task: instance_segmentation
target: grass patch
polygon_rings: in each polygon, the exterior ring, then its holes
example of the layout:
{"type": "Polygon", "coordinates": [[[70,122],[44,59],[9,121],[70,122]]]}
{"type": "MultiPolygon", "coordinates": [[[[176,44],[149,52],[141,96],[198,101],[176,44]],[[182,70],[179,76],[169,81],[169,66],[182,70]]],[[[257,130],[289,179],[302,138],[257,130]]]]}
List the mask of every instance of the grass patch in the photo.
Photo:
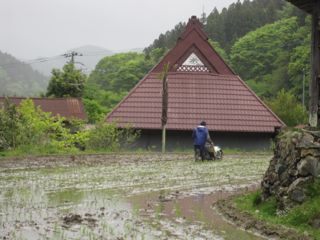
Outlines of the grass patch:
{"type": "Polygon", "coordinates": [[[260,191],[237,197],[234,201],[235,201],[237,207],[242,210],[249,213],[256,218],[273,224],[280,224],[289,227],[293,228],[302,233],[306,232],[315,239],[320,239],[320,229],[311,226],[311,220],[320,216],[320,179],[317,179],[314,183],[309,186],[307,190],[309,198],[302,204],[297,206],[290,210],[287,214],[283,215],[276,215],[276,200],[272,197],[265,202],[260,202],[260,191]]]}

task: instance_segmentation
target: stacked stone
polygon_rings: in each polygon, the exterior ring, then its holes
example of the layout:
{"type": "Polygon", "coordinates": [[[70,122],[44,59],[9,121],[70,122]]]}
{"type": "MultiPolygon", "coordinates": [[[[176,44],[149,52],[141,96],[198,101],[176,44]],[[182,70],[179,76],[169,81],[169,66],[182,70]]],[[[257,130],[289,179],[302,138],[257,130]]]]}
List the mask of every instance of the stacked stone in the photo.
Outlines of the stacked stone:
{"type": "Polygon", "coordinates": [[[308,195],[306,187],[314,182],[314,179],[319,176],[320,170],[320,131],[311,131],[304,129],[294,129],[292,130],[284,130],[276,137],[275,144],[274,157],[271,159],[270,164],[264,176],[261,184],[262,190],[262,200],[266,200],[271,196],[275,196],[278,206],[278,210],[285,210],[305,201],[307,199],[308,195]]]}

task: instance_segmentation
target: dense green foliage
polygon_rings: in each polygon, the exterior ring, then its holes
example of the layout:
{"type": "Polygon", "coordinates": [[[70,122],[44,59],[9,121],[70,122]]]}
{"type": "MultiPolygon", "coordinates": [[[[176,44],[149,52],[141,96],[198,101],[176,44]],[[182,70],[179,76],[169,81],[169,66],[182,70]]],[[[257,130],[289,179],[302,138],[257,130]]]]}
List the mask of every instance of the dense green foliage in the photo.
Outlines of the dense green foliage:
{"type": "MultiPolygon", "coordinates": [[[[228,8],[224,8],[220,13],[215,7],[208,16],[209,17],[202,16],[200,20],[204,23],[204,28],[210,39],[211,39],[219,43],[226,52],[229,52],[233,44],[241,37],[249,32],[257,29],[265,25],[289,16],[299,16],[299,19],[304,19],[305,14],[283,0],[255,0],[251,1],[247,0],[242,1],[238,1],[232,4],[228,8]]],[[[175,45],[176,41],[185,27],[186,23],[179,23],[171,30],[159,35],[159,36],[151,45],[144,49],[144,52],[148,54],[155,48],[166,49],[170,49],[175,45]]]]}
{"type": "Polygon", "coordinates": [[[158,59],[163,54],[156,49],[146,58],[144,54],[134,53],[122,53],[103,58],[97,65],[93,72],[90,75],[84,91],[84,102],[89,118],[89,122],[95,122],[99,120],[112,110],[112,109],[130,90],[151,68],[158,59]]]}
{"type": "Polygon", "coordinates": [[[229,50],[234,43],[237,39],[243,36],[247,33],[260,27],[268,23],[271,23],[279,19],[278,11],[285,5],[285,1],[273,0],[257,0],[253,1],[245,0],[240,2],[239,0],[237,2],[232,4],[228,8],[224,8],[220,13],[216,8],[208,15],[206,24],[205,29],[209,37],[210,38],[220,43],[220,44],[224,49],[229,50]]]}
{"type": "Polygon", "coordinates": [[[249,33],[237,41],[232,48],[230,56],[233,68],[249,85],[259,96],[270,98],[275,96],[281,89],[290,90],[296,95],[300,97],[302,93],[302,78],[303,68],[309,73],[310,65],[310,48],[308,48],[310,41],[310,32],[307,26],[300,27],[296,17],[280,20],[272,24],[269,24],[255,31],[249,33]]]}
{"type": "Polygon", "coordinates": [[[77,152],[81,150],[100,149],[98,150],[113,151],[117,150],[123,147],[127,147],[139,136],[130,128],[118,129],[115,124],[102,123],[98,124],[96,128],[89,130],[83,130],[82,123],[78,120],[68,120],[64,118],[51,116],[51,114],[43,112],[39,107],[35,107],[32,100],[28,99],[21,102],[19,106],[12,105],[8,99],[0,111],[0,151],[19,151],[27,154],[30,153],[68,153],[77,152]]]}
{"type": "Polygon", "coordinates": [[[8,100],[6,100],[4,104],[4,107],[3,111],[0,111],[0,150],[2,150],[16,147],[18,143],[17,142],[17,137],[19,133],[19,114],[15,106],[15,105],[10,104],[8,100]]]}
{"type": "Polygon", "coordinates": [[[61,97],[80,97],[83,95],[84,87],[87,78],[85,74],[83,74],[81,70],[75,68],[75,66],[73,62],[68,62],[70,63],[65,64],[62,70],[58,69],[53,69],[52,71],[52,75],[48,86],[46,95],[48,96],[61,97]]]}
{"type": "Polygon", "coordinates": [[[0,95],[13,96],[33,96],[38,95],[42,92],[44,92],[48,82],[48,78],[35,71],[27,64],[23,63],[10,55],[0,52],[0,95]]]}
{"type": "Polygon", "coordinates": [[[122,53],[107,57],[106,57],[99,62],[94,70],[91,74],[88,81],[89,84],[94,84],[105,90],[120,92],[123,91],[127,91],[133,87],[144,75],[152,66],[151,63],[145,60],[145,56],[143,54],[135,53],[122,53]]]}
{"type": "Polygon", "coordinates": [[[270,106],[270,107],[274,113],[275,113],[284,121],[287,126],[295,126],[299,124],[306,123],[307,121],[307,112],[306,110],[293,94],[289,92],[286,92],[282,89],[275,98],[266,103],[270,106]]]}
{"type": "Polygon", "coordinates": [[[320,228],[313,228],[310,221],[316,217],[319,218],[320,214],[320,181],[318,178],[314,183],[310,185],[307,193],[309,197],[304,203],[295,207],[288,212],[284,215],[277,215],[277,207],[275,199],[271,198],[264,202],[261,202],[257,204],[255,203],[257,196],[261,193],[257,192],[253,193],[243,196],[241,196],[235,199],[236,204],[238,208],[249,213],[256,218],[269,222],[276,225],[280,224],[297,229],[301,233],[306,233],[314,239],[320,239],[320,228]]]}
{"type": "Polygon", "coordinates": [[[114,151],[121,148],[130,146],[139,136],[139,133],[135,131],[131,128],[129,126],[121,129],[118,129],[115,123],[107,123],[102,121],[96,124],[96,128],[90,131],[87,143],[87,148],[94,150],[109,149],[114,151]]]}
{"type": "Polygon", "coordinates": [[[72,134],[70,129],[65,124],[65,119],[58,117],[52,117],[50,113],[43,112],[39,107],[35,107],[32,101],[28,99],[21,102],[21,103],[18,107],[12,104],[7,99],[7,101],[3,109],[0,109],[0,150],[7,150],[21,148],[32,148],[36,147],[38,148],[42,147],[59,150],[70,150],[75,149],[75,145],[78,141],[72,134]]]}

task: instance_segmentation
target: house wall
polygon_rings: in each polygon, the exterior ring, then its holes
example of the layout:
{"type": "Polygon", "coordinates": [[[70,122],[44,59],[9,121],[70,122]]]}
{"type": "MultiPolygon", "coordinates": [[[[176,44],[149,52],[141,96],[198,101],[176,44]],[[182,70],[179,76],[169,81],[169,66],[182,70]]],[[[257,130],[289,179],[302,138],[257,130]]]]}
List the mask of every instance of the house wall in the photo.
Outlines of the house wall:
{"type": "MultiPolygon", "coordinates": [[[[229,132],[210,132],[210,135],[213,140],[215,144],[225,149],[226,148],[246,150],[265,150],[270,149],[271,144],[272,140],[273,134],[267,133],[251,133],[229,132]]],[[[167,131],[167,151],[188,149],[193,148],[192,131],[167,131]]],[[[135,145],[135,147],[144,149],[153,150],[161,150],[161,130],[141,130],[141,136],[135,145]]]]}

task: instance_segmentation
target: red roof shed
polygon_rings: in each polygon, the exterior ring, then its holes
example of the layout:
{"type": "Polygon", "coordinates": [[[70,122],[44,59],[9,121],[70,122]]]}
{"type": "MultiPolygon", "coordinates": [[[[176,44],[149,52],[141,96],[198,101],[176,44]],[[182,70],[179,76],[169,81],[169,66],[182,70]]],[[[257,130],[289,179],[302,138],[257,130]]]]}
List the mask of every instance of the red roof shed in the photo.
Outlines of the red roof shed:
{"type": "Polygon", "coordinates": [[[161,99],[162,83],[159,76],[164,64],[169,63],[171,67],[168,74],[168,115],[167,130],[192,130],[201,120],[205,120],[209,129],[216,132],[231,132],[274,133],[276,128],[285,125],[233,71],[219,55],[208,42],[208,38],[202,29],[202,24],[194,15],[189,21],[184,31],[178,40],[176,45],[131,91],[125,99],[123,99],[107,117],[107,121],[115,121],[121,126],[130,123],[135,129],[161,129],[161,99]]]}
{"type": "MultiPolygon", "coordinates": [[[[74,98],[29,98],[34,102],[35,106],[40,106],[41,110],[45,112],[50,112],[55,116],[60,115],[61,117],[72,118],[76,118],[84,120],[88,119],[87,118],[86,113],[85,113],[83,104],[81,100],[82,99],[74,98]]],[[[9,101],[14,104],[19,105],[21,101],[25,100],[27,98],[19,97],[8,97],[9,101]]],[[[0,97],[0,108],[3,103],[4,103],[5,99],[5,97],[0,97]]]]}

